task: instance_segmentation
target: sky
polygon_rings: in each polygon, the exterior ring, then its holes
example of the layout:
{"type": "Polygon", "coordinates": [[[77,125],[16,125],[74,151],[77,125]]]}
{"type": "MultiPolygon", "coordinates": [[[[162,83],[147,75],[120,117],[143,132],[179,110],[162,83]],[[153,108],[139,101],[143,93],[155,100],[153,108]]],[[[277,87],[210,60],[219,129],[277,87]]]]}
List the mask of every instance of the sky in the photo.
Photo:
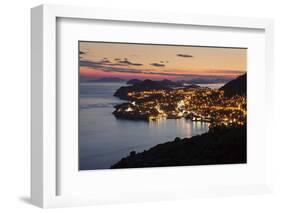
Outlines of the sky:
{"type": "Polygon", "coordinates": [[[247,62],[247,49],[243,48],[198,47],[200,46],[167,45],[140,44],[122,43],[96,42],[89,42],[79,41],[79,60],[80,77],[92,79],[97,79],[107,77],[116,77],[124,79],[147,79],[160,80],[164,79],[177,80],[190,80],[196,78],[219,78],[232,79],[246,72],[247,62]]]}

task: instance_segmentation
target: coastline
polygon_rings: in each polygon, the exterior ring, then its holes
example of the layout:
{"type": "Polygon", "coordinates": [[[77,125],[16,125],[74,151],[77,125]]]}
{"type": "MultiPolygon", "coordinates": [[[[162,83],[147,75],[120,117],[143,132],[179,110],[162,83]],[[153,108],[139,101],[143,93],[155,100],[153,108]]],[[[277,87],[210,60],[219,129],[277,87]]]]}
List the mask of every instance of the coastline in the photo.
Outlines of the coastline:
{"type": "Polygon", "coordinates": [[[111,169],[130,168],[160,167],[169,166],[179,166],[202,165],[225,164],[230,164],[247,163],[246,129],[246,125],[243,126],[235,127],[218,127],[211,129],[206,133],[188,138],[175,138],[175,140],[154,146],[148,150],[138,153],[131,151],[129,156],[123,158],[118,162],[117,162],[110,167],[111,169]]]}
{"type": "Polygon", "coordinates": [[[80,97],[80,129],[79,146],[80,148],[79,163],[81,170],[92,170],[107,169],[113,164],[125,156],[132,150],[141,152],[161,143],[172,140],[176,137],[184,138],[189,137],[207,132],[209,124],[202,122],[194,122],[183,119],[168,119],[149,122],[142,120],[134,120],[118,119],[112,114],[115,105],[122,103],[124,101],[113,95],[116,90],[122,86],[126,86],[122,83],[104,83],[88,82],[90,83],[80,84],[82,93],[80,97]]]}

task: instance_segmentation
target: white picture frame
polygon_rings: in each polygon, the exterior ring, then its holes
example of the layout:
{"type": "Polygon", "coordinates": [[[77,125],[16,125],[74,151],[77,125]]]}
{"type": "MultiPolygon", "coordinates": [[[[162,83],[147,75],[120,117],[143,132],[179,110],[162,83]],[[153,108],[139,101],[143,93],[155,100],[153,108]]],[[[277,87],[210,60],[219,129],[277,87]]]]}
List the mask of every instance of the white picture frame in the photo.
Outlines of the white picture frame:
{"type": "MultiPolygon", "coordinates": [[[[31,54],[32,58],[31,69],[32,90],[31,117],[31,199],[33,204],[44,208],[51,207],[73,206],[80,205],[89,205],[101,203],[107,203],[150,200],[163,200],[167,199],[204,196],[263,193],[270,191],[270,179],[267,178],[257,184],[247,184],[222,186],[212,187],[195,185],[193,189],[186,190],[185,188],[181,189],[171,187],[167,189],[139,194],[137,192],[133,195],[129,193],[120,196],[116,193],[92,196],[87,194],[76,196],[58,195],[58,174],[60,169],[57,160],[59,158],[57,150],[57,91],[58,83],[56,75],[57,65],[57,43],[56,39],[57,33],[57,22],[58,18],[92,20],[114,20],[128,22],[179,25],[190,25],[206,27],[220,27],[230,29],[254,29],[263,30],[265,34],[265,70],[266,78],[264,81],[266,86],[265,91],[267,104],[265,104],[269,110],[272,106],[273,101],[269,91],[273,88],[273,21],[270,19],[246,18],[236,17],[223,17],[196,15],[165,13],[158,13],[143,11],[127,11],[107,9],[66,6],[42,5],[31,9],[31,54]]],[[[264,171],[266,177],[270,177],[268,161],[264,171]]],[[[269,141],[266,135],[267,140],[263,142],[268,146],[269,141]]],[[[267,115],[270,120],[270,109],[267,115]]]]}

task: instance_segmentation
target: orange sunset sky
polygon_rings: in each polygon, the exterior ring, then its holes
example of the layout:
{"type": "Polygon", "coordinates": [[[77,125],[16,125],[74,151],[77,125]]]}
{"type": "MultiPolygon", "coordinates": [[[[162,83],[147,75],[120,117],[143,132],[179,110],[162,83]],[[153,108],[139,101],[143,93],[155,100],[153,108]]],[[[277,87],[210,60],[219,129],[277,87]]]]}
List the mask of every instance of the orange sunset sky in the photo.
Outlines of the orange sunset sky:
{"type": "Polygon", "coordinates": [[[79,41],[79,57],[80,77],[91,78],[116,77],[126,79],[131,79],[135,78],[142,79],[152,79],[159,80],[163,79],[178,80],[189,80],[195,78],[221,78],[232,79],[246,72],[247,53],[247,49],[243,48],[227,48],[209,47],[162,45],[140,44],[116,43],[90,42],[85,42],[79,41]]]}

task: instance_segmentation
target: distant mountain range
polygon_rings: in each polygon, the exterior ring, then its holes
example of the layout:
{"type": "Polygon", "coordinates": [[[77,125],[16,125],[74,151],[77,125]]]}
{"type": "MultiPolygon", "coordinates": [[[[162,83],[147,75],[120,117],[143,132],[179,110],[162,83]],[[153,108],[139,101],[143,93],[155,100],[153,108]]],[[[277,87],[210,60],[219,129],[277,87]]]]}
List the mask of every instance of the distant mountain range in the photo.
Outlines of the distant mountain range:
{"type": "MultiPolygon", "coordinates": [[[[166,79],[155,81],[162,85],[172,87],[177,87],[184,86],[184,84],[209,84],[222,83],[226,83],[231,79],[222,77],[218,78],[207,78],[203,77],[205,78],[196,78],[189,80],[184,80],[174,81],[166,79]]],[[[128,80],[116,77],[105,77],[97,79],[92,79],[80,77],[80,81],[85,82],[102,82],[106,83],[115,82],[125,82],[129,85],[133,85],[137,83],[139,83],[144,81],[146,80],[134,79],[128,80]]]]}
{"type": "Polygon", "coordinates": [[[233,80],[232,80],[220,88],[220,90],[223,90],[225,95],[225,96],[230,97],[237,95],[246,95],[247,85],[247,74],[243,74],[245,75],[242,75],[233,80]]]}
{"type": "MultiPolygon", "coordinates": [[[[189,80],[184,80],[174,81],[166,79],[161,80],[159,81],[155,81],[164,86],[175,87],[180,87],[185,85],[186,84],[211,84],[222,83],[226,83],[230,81],[230,80],[231,79],[222,77],[220,78],[196,78],[189,80]]],[[[132,79],[126,82],[128,83],[126,84],[130,85],[134,85],[134,84],[143,82],[145,80],[136,79],[132,79]]]]}
{"type": "Polygon", "coordinates": [[[113,77],[103,77],[105,78],[95,79],[85,80],[88,82],[109,82],[107,83],[112,82],[126,82],[126,80],[121,78],[113,77]]]}

